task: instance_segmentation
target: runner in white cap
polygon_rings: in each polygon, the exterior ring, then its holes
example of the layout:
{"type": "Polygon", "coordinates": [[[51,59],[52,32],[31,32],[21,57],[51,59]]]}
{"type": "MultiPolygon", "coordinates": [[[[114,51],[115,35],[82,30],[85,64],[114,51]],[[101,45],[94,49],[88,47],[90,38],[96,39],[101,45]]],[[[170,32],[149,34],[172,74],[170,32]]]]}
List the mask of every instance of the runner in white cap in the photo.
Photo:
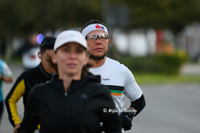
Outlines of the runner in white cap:
{"type": "Polygon", "coordinates": [[[146,105],[144,96],[142,91],[136,82],[134,77],[130,70],[125,66],[117,61],[110,58],[106,56],[106,54],[108,50],[108,46],[110,42],[108,31],[105,25],[105,24],[98,20],[91,20],[85,24],[81,30],[81,32],[85,37],[86,38],[89,49],[88,51],[90,55],[90,59],[94,61],[95,65],[91,68],[88,70],[92,73],[96,75],[101,75],[101,84],[106,85],[109,89],[119,113],[122,121],[122,127],[126,130],[130,130],[132,126],[132,118],[139,114],[143,109],[146,105]],[[126,110],[124,110],[124,95],[126,95],[127,96],[131,103],[130,107],[126,110]]]}

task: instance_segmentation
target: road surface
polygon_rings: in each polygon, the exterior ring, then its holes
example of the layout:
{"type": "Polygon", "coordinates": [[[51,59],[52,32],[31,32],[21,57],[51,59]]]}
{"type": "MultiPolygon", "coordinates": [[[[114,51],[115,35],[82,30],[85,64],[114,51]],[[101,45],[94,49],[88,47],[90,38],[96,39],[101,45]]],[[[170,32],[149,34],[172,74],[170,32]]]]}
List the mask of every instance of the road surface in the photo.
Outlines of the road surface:
{"type": "MultiPolygon", "coordinates": [[[[192,83],[188,84],[172,84],[150,85],[140,85],[143,91],[146,99],[147,104],[145,108],[138,116],[133,119],[133,126],[132,130],[124,133],[199,133],[200,131],[200,83],[192,83]]],[[[4,109],[4,113],[0,128],[0,133],[13,133],[13,128],[9,122],[5,108],[4,109]]],[[[9,64],[11,69],[13,73],[14,81],[24,69],[19,65],[9,64]]],[[[3,83],[3,88],[4,96],[6,96],[10,89],[12,84],[3,83]]],[[[19,109],[18,111],[21,118],[23,117],[23,108],[21,100],[18,105],[19,109]]],[[[125,106],[128,107],[129,101],[125,98],[125,106]]]]}

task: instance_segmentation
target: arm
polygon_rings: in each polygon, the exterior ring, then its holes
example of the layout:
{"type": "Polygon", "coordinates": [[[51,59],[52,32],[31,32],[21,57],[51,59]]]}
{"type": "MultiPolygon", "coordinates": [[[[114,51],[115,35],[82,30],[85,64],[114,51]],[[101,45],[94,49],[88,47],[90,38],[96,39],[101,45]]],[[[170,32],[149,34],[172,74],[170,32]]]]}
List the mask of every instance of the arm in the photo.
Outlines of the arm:
{"type": "Polygon", "coordinates": [[[130,130],[132,126],[132,121],[133,117],[134,117],[140,113],[141,111],[145,106],[146,105],[145,100],[143,94],[140,98],[132,102],[131,101],[131,105],[130,108],[121,113],[120,117],[121,117],[122,122],[122,126],[124,129],[125,130],[130,130]]]}
{"type": "Polygon", "coordinates": [[[145,99],[143,93],[141,89],[137,83],[131,71],[126,67],[125,66],[124,72],[125,78],[124,76],[125,81],[124,94],[127,96],[131,103],[130,107],[133,109],[135,109],[137,111],[135,115],[137,115],[142,111],[146,104],[145,99]]]}
{"type": "Polygon", "coordinates": [[[122,121],[122,126],[124,129],[125,130],[130,130],[132,126],[132,119],[142,111],[146,104],[143,94],[142,90],[140,88],[136,82],[134,77],[131,71],[126,67],[125,66],[124,72],[125,78],[124,76],[125,82],[125,87],[124,92],[127,97],[128,97],[131,102],[130,108],[123,112],[122,112],[120,116],[122,121]]]}
{"type": "Polygon", "coordinates": [[[0,80],[7,82],[12,82],[13,81],[12,74],[11,70],[10,69],[6,63],[5,61],[2,67],[2,76],[0,73],[0,80]]]}
{"type": "Polygon", "coordinates": [[[0,76],[0,80],[7,82],[12,82],[13,80],[13,78],[11,77],[4,77],[4,78],[0,76]]]}
{"type": "Polygon", "coordinates": [[[6,97],[5,102],[6,107],[10,123],[11,123],[14,128],[17,124],[21,123],[21,120],[18,115],[17,108],[17,103],[22,96],[24,95],[25,91],[25,85],[24,81],[25,82],[21,74],[20,78],[19,76],[15,83],[6,97]]]}
{"type": "Polygon", "coordinates": [[[146,105],[145,99],[143,93],[142,96],[138,99],[132,102],[131,103],[130,108],[137,110],[135,111],[137,112],[133,115],[135,116],[139,114],[143,109],[146,105]]]}
{"type": "Polygon", "coordinates": [[[0,81],[11,82],[13,81],[13,78],[11,77],[2,77],[1,73],[0,75],[0,81]]]}
{"type": "Polygon", "coordinates": [[[26,110],[24,116],[24,117],[20,126],[17,130],[17,133],[33,133],[35,129],[37,129],[38,124],[40,119],[38,115],[37,114],[38,109],[37,106],[37,100],[32,93],[33,90],[32,89],[28,99],[26,106],[26,110]]]}

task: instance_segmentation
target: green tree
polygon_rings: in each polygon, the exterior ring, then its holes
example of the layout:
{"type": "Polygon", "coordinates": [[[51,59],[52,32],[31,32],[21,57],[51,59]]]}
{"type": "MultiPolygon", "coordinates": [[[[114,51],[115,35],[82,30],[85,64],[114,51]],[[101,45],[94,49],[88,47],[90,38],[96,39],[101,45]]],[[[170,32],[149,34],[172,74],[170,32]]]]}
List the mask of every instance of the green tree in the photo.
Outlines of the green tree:
{"type": "Polygon", "coordinates": [[[128,0],[124,1],[116,0],[112,0],[112,4],[123,4],[129,6],[131,10],[131,27],[143,27],[147,28],[152,27],[156,29],[163,29],[168,28],[172,30],[176,33],[177,33],[182,30],[185,26],[191,23],[196,21],[200,21],[200,9],[199,11],[200,5],[200,1],[198,0],[189,0],[191,1],[185,0],[128,0]]]}
{"type": "Polygon", "coordinates": [[[89,19],[94,18],[101,19],[101,1],[88,0],[87,2],[78,0],[66,0],[68,1],[60,0],[55,1],[53,0],[36,0],[32,1],[22,0],[14,1],[16,0],[2,0],[0,3],[0,11],[3,13],[0,15],[1,19],[0,25],[1,30],[0,33],[8,35],[12,34],[19,35],[25,35],[31,30],[35,30],[35,29],[42,32],[46,29],[56,30],[58,28],[65,28],[74,27],[82,25],[88,21],[89,19]]]}

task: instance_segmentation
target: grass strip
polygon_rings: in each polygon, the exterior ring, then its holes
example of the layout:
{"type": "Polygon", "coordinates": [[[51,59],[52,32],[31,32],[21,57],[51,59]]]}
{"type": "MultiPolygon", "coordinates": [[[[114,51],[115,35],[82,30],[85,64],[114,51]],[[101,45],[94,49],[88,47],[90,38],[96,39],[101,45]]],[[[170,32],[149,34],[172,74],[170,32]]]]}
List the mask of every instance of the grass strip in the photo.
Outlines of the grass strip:
{"type": "Polygon", "coordinates": [[[200,83],[200,75],[172,75],[156,74],[134,74],[136,80],[139,85],[142,84],[162,84],[173,83],[177,84],[182,83],[200,83]]]}

